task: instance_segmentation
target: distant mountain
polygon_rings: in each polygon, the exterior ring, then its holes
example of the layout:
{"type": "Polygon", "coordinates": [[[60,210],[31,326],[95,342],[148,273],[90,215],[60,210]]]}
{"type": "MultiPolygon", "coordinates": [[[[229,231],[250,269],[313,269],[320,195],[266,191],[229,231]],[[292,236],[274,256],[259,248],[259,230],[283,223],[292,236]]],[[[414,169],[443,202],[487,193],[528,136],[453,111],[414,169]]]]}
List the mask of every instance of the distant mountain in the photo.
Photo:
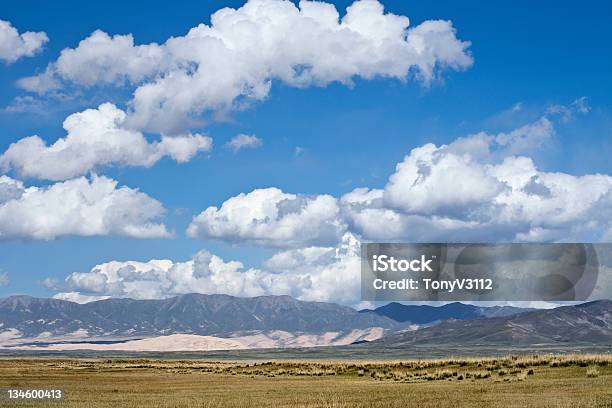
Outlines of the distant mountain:
{"type": "Polygon", "coordinates": [[[534,310],[530,309],[507,306],[501,306],[483,307],[459,303],[459,302],[452,303],[441,306],[417,305],[407,305],[393,302],[372,310],[361,310],[362,313],[369,313],[373,312],[379,315],[387,317],[398,322],[422,325],[451,319],[462,320],[471,320],[485,317],[508,316],[534,310]]]}
{"type": "Polygon", "coordinates": [[[174,334],[219,335],[238,332],[279,330],[296,333],[348,332],[352,330],[374,327],[393,329],[401,325],[391,319],[374,313],[360,313],[351,308],[329,303],[300,301],[287,296],[265,296],[250,298],[241,298],[225,295],[186,294],[167,299],[159,300],[110,299],[83,304],[79,304],[63,300],[34,298],[27,296],[16,296],[0,299],[0,332],[11,333],[18,331],[21,337],[54,337],[78,333],[88,337],[145,337],[174,334]]]}
{"type": "Polygon", "coordinates": [[[612,346],[612,301],[606,300],[546,310],[529,310],[507,307],[483,307],[453,303],[438,307],[404,305],[392,303],[372,311],[359,311],[331,303],[299,301],[288,296],[267,296],[244,298],[222,295],[188,294],[161,300],[109,299],[83,304],[60,300],[17,296],[0,299],[0,344],[12,347],[34,341],[40,346],[45,342],[59,350],[94,347],[74,345],[80,343],[96,344],[97,349],[112,348],[137,349],[142,346],[170,350],[182,347],[202,349],[268,347],[299,347],[366,342],[350,347],[375,347],[404,349],[415,345],[431,347],[488,345],[513,346],[559,344],[612,346]],[[158,338],[140,342],[122,343],[117,339],[158,338]],[[405,330],[410,325],[421,325],[416,329],[405,330]],[[111,343],[119,345],[105,347],[111,343]]]}
{"type": "Polygon", "coordinates": [[[462,320],[446,321],[434,326],[392,335],[369,343],[376,347],[408,347],[412,345],[444,346],[501,345],[511,345],[515,346],[543,344],[558,344],[563,343],[576,345],[583,344],[612,346],[612,300],[601,300],[573,306],[564,306],[553,309],[532,311],[513,315],[470,320],[462,320]]]}

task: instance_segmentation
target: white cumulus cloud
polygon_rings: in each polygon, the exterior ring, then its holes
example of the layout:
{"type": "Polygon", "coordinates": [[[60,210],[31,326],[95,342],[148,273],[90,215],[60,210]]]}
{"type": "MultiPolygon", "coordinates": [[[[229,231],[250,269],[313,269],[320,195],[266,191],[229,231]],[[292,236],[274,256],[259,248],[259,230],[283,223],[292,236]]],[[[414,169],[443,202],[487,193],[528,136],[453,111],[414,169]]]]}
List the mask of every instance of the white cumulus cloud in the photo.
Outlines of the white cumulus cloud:
{"type": "Polygon", "coordinates": [[[190,237],[207,238],[275,247],[295,247],[313,244],[323,245],[336,243],[346,229],[340,220],[340,211],[336,198],[329,195],[308,196],[285,193],[278,188],[256,189],[248,194],[243,193],[226,201],[219,207],[210,207],[192,219],[187,232],[190,237]]]}
{"type": "Polygon", "coordinates": [[[23,57],[30,57],[41,51],[43,45],[50,40],[45,32],[32,32],[28,31],[20,34],[14,26],[8,21],[0,20],[0,59],[8,63],[12,63],[23,57]]]}
{"type": "Polygon", "coordinates": [[[333,4],[303,0],[297,5],[287,0],[249,0],[241,8],[223,8],[212,14],[210,25],[200,24],[185,35],[172,37],[162,44],[155,43],[136,45],[132,35],[111,35],[98,30],[83,40],[74,48],[68,48],[40,75],[23,79],[18,83],[28,91],[46,92],[66,84],[85,87],[104,85],[129,87],[135,89],[130,105],[129,122],[133,127],[150,131],[174,133],[187,127],[203,114],[221,112],[244,107],[247,102],[266,99],[275,80],[294,87],[324,86],[334,81],[349,85],[355,77],[367,79],[382,77],[404,80],[412,76],[428,84],[442,68],[461,70],[470,67],[473,61],[467,50],[470,44],[457,38],[455,29],[450,21],[432,19],[410,28],[408,17],[385,13],[382,4],[375,0],[359,0],[350,5],[342,17],[333,4]]]}
{"type": "Polygon", "coordinates": [[[106,177],[94,176],[90,179],[82,177],[42,187],[25,187],[22,182],[5,176],[0,176],[0,240],[24,238],[28,239],[49,240],[68,235],[90,236],[99,235],[120,235],[137,238],[154,238],[167,237],[171,235],[164,225],[154,221],[165,213],[161,203],[141,192],[124,186],[119,187],[116,181],[106,177]]]}
{"type": "Polygon", "coordinates": [[[478,134],[459,139],[447,145],[427,144],[412,150],[396,168],[383,189],[358,189],[341,198],[343,212],[348,218],[353,232],[371,239],[419,240],[424,241],[515,241],[602,240],[611,227],[607,213],[601,210],[612,205],[612,176],[598,174],[575,176],[570,174],[541,171],[529,156],[514,154],[542,143],[554,133],[551,122],[544,118],[513,131],[496,135],[478,134]]]}
{"type": "Polygon", "coordinates": [[[63,180],[88,173],[101,167],[114,165],[121,166],[139,166],[150,167],[166,155],[178,162],[187,162],[200,152],[209,152],[212,148],[212,138],[196,134],[172,136],[162,136],[160,141],[149,143],[141,132],[130,130],[124,127],[125,113],[112,104],[106,103],[95,109],[90,109],[68,116],[62,125],[68,134],[48,146],[39,136],[32,136],[21,139],[11,144],[7,150],[0,157],[0,166],[5,173],[13,169],[19,176],[53,180],[63,180]]]}
{"type": "Polygon", "coordinates": [[[161,298],[187,293],[219,293],[247,297],[265,295],[290,295],[301,300],[330,301],[348,304],[359,303],[359,242],[350,234],[345,234],[337,248],[303,248],[280,252],[267,261],[262,268],[247,268],[241,262],[224,260],[205,250],[200,251],[190,260],[183,262],[168,260],[152,260],[145,262],[130,261],[122,262],[114,261],[94,266],[89,272],[75,272],[66,277],[65,284],[69,291],[58,293],[53,297],[81,302],[110,296],[140,299],[161,298]]]}

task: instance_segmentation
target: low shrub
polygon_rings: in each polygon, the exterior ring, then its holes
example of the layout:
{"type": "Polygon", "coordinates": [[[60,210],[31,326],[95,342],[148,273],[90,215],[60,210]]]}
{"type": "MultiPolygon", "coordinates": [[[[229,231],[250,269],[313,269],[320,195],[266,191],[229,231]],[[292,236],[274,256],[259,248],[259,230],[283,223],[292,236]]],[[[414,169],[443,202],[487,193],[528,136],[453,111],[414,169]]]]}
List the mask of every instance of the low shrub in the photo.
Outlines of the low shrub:
{"type": "Polygon", "coordinates": [[[592,366],[588,368],[586,372],[587,377],[591,378],[595,378],[599,376],[599,372],[597,368],[598,367],[592,366]]]}

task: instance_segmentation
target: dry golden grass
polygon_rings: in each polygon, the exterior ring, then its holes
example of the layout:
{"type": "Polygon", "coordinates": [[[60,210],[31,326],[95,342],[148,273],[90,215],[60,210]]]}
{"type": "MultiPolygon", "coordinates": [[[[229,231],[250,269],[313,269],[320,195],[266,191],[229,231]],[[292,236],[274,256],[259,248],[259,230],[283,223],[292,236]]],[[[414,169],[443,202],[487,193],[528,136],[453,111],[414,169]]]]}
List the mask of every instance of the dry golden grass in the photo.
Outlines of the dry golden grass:
{"type": "Polygon", "coordinates": [[[66,391],[66,399],[61,402],[6,403],[10,406],[55,407],[251,407],[488,407],[612,407],[612,355],[575,355],[557,356],[511,356],[500,358],[470,358],[398,361],[254,361],[230,362],[117,359],[112,360],[24,359],[0,359],[0,388],[60,388],[66,391]]]}

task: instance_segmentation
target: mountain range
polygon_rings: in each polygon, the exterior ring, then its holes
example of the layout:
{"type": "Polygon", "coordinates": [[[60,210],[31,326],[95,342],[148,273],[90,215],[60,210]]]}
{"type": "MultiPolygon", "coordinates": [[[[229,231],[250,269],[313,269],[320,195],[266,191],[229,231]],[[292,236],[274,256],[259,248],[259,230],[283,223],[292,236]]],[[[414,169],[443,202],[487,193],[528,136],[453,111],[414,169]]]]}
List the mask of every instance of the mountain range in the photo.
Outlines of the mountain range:
{"type": "Polygon", "coordinates": [[[390,335],[373,342],[377,347],[407,347],[418,344],[426,344],[432,346],[440,346],[506,345],[517,346],[551,344],[590,345],[601,345],[612,347],[612,300],[600,300],[572,306],[563,306],[552,309],[536,310],[512,315],[468,320],[449,320],[436,325],[413,331],[406,331],[390,335]]]}
{"type": "Polygon", "coordinates": [[[299,301],[288,296],[266,296],[242,298],[225,295],[187,294],[160,300],[109,299],[83,304],[61,300],[16,296],[0,299],[0,346],[27,349],[46,347],[55,350],[87,349],[144,351],[151,350],[171,351],[184,350],[194,351],[232,349],[302,347],[351,344],[355,347],[407,348],[416,345],[439,346],[500,345],[585,344],[612,347],[612,301],[604,300],[550,309],[524,309],[506,306],[486,307],[453,303],[441,306],[417,306],[392,303],[376,309],[357,311],[351,308],[331,303],[299,301]]]}
{"type": "Polygon", "coordinates": [[[520,308],[509,306],[497,306],[485,307],[459,303],[459,302],[450,303],[442,306],[418,305],[406,305],[394,302],[388,304],[372,310],[366,309],[359,311],[362,313],[368,313],[373,312],[379,315],[387,317],[399,322],[423,325],[451,319],[462,320],[471,320],[486,317],[508,316],[535,310],[528,308],[520,308]]]}
{"type": "Polygon", "coordinates": [[[401,325],[390,318],[373,313],[360,313],[351,308],[331,303],[300,301],[288,296],[264,296],[249,298],[242,298],[225,295],[186,294],[171,298],[157,300],[109,299],[82,304],[56,299],[43,299],[26,296],[16,296],[0,299],[0,330],[11,328],[19,331],[23,337],[52,336],[66,335],[80,331],[91,337],[142,337],[181,333],[188,334],[221,336],[241,331],[267,331],[274,330],[316,333],[380,327],[384,329],[396,329],[401,325]]]}

